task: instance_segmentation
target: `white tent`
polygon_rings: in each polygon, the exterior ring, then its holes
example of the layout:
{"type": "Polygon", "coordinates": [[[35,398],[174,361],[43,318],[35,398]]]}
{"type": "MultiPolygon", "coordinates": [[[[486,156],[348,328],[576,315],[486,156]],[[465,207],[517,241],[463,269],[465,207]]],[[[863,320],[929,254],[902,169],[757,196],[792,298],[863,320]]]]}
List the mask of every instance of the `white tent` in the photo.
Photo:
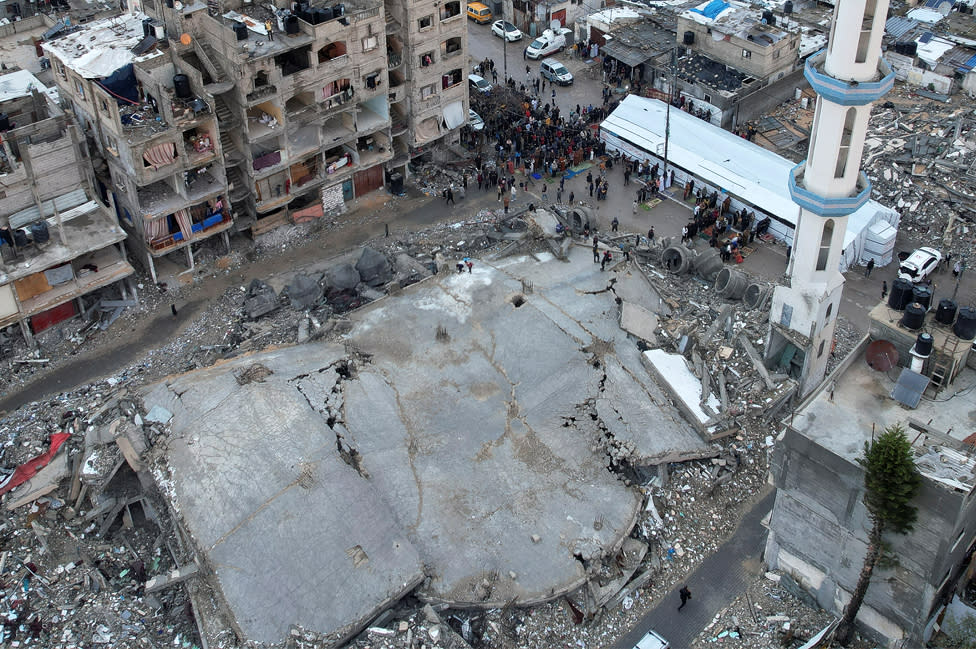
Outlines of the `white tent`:
{"type": "MultiPolygon", "coordinates": [[[[695,179],[695,187],[727,193],[732,199],[732,210],[744,208],[756,212],[757,220],[764,214],[772,219],[768,232],[792,245],[793,233],[800,209],[791,199],[788,188],[789,173],[794,163],[772,152],[676,108],[670,110],[670,137],[668,143],[668,164],[676,172],[673,190],[678,192],[689,178],[695,179]]],[[[618,150],[630,157],[663,163],[665,137],[666,103],[630,95],[601,124],[601,138],[610,150],[618,150]]],[[[840,268],[842,272],[862,259],[869,227],[883,221],[896,229],[901,217],[896,211],[871,200],[849,217],[840,268]]]]}

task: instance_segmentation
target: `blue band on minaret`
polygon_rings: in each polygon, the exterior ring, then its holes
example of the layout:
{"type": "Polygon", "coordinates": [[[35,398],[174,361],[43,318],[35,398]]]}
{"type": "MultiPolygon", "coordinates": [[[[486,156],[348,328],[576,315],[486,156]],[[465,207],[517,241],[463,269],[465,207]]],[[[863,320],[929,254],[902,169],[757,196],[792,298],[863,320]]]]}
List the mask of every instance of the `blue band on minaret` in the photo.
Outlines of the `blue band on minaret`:
{"type": "Polygon", "coordinates": [[[842,80],[831,77],[820,69],[826,57],[826,50],[822,50],[807,59],[804,70],[804,75],[815,92],[826,100],[838,105],[847,106],[862,106],[870,104],[885,95],[892,89],[895,77],[895,73],[883,58],[879,59],[878,68],[883,77],[878,81],[853,83],[847,80],[842,80]]]}
{"type": "Polygon", "coordinates": [[[864,188],[855,195],[832,198],[823,197],[803,187],[801,183],[806,161],[803,161],[790,170],[788,182],[789,189],[792,200],[801,207],[821,217],[839,217],[851,214],[868,202],[871,192],[871,185],[863,171],[859,173],[857,186],[864,188]]]}

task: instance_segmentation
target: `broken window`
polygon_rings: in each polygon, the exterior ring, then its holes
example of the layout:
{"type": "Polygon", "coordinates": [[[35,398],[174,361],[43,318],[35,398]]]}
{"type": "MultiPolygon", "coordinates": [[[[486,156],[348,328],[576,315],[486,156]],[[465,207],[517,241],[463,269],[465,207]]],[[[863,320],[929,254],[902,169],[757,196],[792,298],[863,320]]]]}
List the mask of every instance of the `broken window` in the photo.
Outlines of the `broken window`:
{"type": "Polygon", "coordinates": [[[456,1],[452,1],[444,4],[440,11],[440,20],[444,21],[461,14],[460,2],[456,1]]]}
{"type": "Polygon", "coordinates": [[[751,51],[747,49],[743,49],[742,52],[742,58],[746,58],[747,59],[751,58],[752,51],[751,53],[751,51]]]}
{"type": "Polygon", "coordinates": [[[421,98],[425,99],[429,97],[435,93],[435,87],[432,83],[421,88],[421,98]]]}
{"type": "Polygon", "coordinates": [[[819,253],[816,268],[817,272],[826,270],[833,235],[834,223],[833,219],[829,219],[824,222],[819,253]]]}
{"type": "Polygon", "coordinates": [[[376,49],[378,46],[378,38],[375,36],[368,36],[364,38],[363,37],[362,42],[363,52],[367,52],[376,49]]]}
{"type": "Polygon", "coordinates": [[[329,61],[346,55],[347,51],[345,42],[332,42],[321,48],[318,52],[318,62],[321,63],[329,61]]]}
{"type": "Polygon", "coordinates": [[[79,95],[81,99],[85,99],[85,92],[83,84],[80,80],[75,80],[76,91],[79,95]]]}
{"type": "Polygon", "coordinates": [[[442,87],[446,89],[462,82],[463,78],[463,70],[457,67],[446,74],[442,75],[442,87]]]}
{"type": "Polygon", "coordinates": [[[254,87],[257,88],[269,85],[269,79],[267,71],[260,70],[256,72],[254,79],[254,87]]]}
{"type": "Polygon", "coordinates": [[[433,26],[433,15],[429,15],[423,17],[418,20],[418,30],[422,31],[429,28],[433,26]]]}
{"type": "Polygon", "coordinates": [[[309,55],[311,47],[307,46],[286,52],[275,57],[275,64],[280,68],[282,76],[287,76],[309,68],[309,55]]]}

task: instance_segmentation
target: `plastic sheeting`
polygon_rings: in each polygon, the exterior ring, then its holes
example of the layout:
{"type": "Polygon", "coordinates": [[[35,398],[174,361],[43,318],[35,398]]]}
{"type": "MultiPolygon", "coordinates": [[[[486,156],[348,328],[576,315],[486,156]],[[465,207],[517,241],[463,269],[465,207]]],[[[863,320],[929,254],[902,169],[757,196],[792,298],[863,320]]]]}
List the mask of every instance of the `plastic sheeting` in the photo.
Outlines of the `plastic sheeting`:
{"type": "Polygon", "coordinates": [[[724,11],[730,7],[730,4],[722,0],[712,0],[706,4],[690,9],[691,12],[699,14],[713,20],[719,16],[724,11]]]}
{"type": "Polygon", "coordinates": [[[96,81],[97,84],[108,90],[115,95],[120,104],[127,100],[131,103],[137,103],[139,99],[138,87],[132,63],[118,69],[111,75],[100,81],[96,81]]]}
{"type": "Polygon", "coordinates": [[[444,121],[448,129],[454,129],[464,124],[465,120],[463,101],[456,101],[448,104],[443,108],[443,113],[444,121]]]}
{"type": "Polygon", "coordinates": [[[434,117],[421,120],[415,127],[415,131],[416,141],[421,144],[437,138],[440,134],[440,120],[434,117]]]}

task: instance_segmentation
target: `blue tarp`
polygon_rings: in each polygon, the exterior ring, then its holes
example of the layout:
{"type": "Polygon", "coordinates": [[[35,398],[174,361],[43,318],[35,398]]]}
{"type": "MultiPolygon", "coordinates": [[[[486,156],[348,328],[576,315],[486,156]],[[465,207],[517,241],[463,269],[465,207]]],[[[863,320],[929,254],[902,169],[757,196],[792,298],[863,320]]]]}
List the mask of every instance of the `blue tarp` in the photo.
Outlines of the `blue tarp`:
{"type": "MultiPolygon", "coordinates": [[[[104,88],[114,93],[117,97],[122,97],[134,103],[138,102],[139,98],[138,94],[137,81],[134,74],[133,65],[130,63],[118,69],[111,75],[97,82],[104,88]]],[[[123,99],[118,101],[122,103],[123,99]]]]}
{"type": "Polygon", "coordinates": [[[710,19],[715,19],[719,14],[731,5],[723,0],[711,0],[703,9],[693,8],[690,11],[701,14],[710,19]]]}

